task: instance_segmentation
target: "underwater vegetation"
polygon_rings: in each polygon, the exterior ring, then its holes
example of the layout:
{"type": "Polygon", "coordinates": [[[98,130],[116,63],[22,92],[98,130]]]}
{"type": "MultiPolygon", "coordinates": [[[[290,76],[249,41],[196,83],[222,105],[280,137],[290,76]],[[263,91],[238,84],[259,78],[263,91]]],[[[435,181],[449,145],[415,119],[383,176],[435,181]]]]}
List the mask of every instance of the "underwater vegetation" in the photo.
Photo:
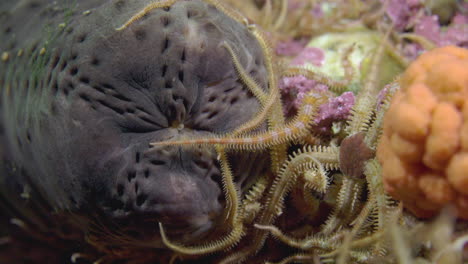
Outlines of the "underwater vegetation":
{"type": "Polygon", "coordinates": [[[5,263],[400,263],[465,263],[468,259],[466,250],[468,207],[468,104],[468,3],[459,1],[347,0],[181,0],[139,1],[122,0],[82,1],[9,0],[0,2],[0,262],[5,263]]]}

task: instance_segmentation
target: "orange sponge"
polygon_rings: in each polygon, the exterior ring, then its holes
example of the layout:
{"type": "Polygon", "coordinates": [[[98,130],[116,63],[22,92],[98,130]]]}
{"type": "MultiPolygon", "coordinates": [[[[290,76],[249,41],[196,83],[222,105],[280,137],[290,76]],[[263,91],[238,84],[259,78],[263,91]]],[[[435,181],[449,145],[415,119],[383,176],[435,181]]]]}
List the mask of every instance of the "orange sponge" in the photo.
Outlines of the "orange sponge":
{"type": "Polygon", "coordinates": [[[377,149],[377,156],[383,168],[383,179],[386,191],[395,198],[402,201],[405,206],[416,215],[420,217],[432,217],[443,207],[451,203],[455,207],[459,218],[468,219],[468,50],[452,46],[447,46],[426,52],[413,62],[405,72],[401,80],[400,89],[393,98],[389,109],[385,115],[383,133],[377,149]]]}

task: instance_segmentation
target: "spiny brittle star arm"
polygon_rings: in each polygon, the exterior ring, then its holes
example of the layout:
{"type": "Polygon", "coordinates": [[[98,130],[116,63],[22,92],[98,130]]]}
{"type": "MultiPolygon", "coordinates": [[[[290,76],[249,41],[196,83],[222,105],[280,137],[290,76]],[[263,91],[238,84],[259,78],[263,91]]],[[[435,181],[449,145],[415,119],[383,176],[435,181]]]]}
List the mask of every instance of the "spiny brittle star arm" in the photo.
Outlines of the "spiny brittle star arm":
{"type": "Polygon", "coordinates": [[[252,24],[248,27],[250,31],[256,38],[260,45],[262,49],[265,60],[265,64],[268,74],[268,78],[269,94],[268,98],[271,99],[264,105],[267,105],[272,102],[273,106],[272,114],[269,121],[271,127],[281,126],[285,123],[280,96],[280,92],[278,86],[278,71],[277,66],[274,62],[274,55],[273,50],[265,35],[257,26],[252,24]]]}
{"type": "Polygon", "coordinates": [[[268,261],[264,263],[266,264],[280,264],[299,263],[315,263],[317,256],[308,254],[304,254],[300,253],[285,258],[279,262],[270,262],[268,261]]]}
{"type": "MultiPolygon", "coordinates": [[[[273,103],[271,112],[267,120],[269,129],[272,130],[285,125],[285,118],[283,112],[282,104],[280,98],[280,92],[278,86],[278,66],[274,61],[274,55],[273,50],[264,33],[254,25],[250,25],[249,28],[251,32],[257,39],[262,49],[266,67],[268,72],[269,96],[270,100],[266,103],[264,109],[269,109],[269,103],[273,103]]],[[[279,144],[271,147],[270,152],[272,166],[271,167],[273,172],[278,173],[281,168],[282,163],[287,159],[287,144],[279,144]]]]}
{"type": "Polygon", "coordinates": [[[326,221],[321,227],[321,233],[328,235],[332,233],[339,228],[347,224],[348,224],[349,218],[351,218],[356,211],[356,209],[361,193],[363,187],[361,183],[347,177],[343,175],[342,181],[333,211],[326,221]]]}
{"type": "Polygon", "coordinates": [[[346,129],[347,135],[353,135],[362,131],[366,131],[369,127],[370,122],[375,105],[375,98],[378,92],[379,77],[380,77],[379,73],[380,67],[385,51],[385,42],[388,38],[390,33],[390,28],[384,36],[382,41],[373,55],[370,66],[372,65],[365,79],[364,84],[357,96],[356,101],[351,110],[351,116],[348,120],[346,129]]]}
{"type": "Polygon", "coordinates": [[[154,1],[146,6],[140,11],[134,15],[127,21],[121,26],[115,29],[119,31],[122,30],[126,28],[131,24],[140,19],[146,15],[152,10],[172,6],[177,0],[163,0],[161,1],[154,1]]]}
{"type": "Polygon", "coordinates": [[[277,238],[284,243],[292,247],[297,248],[304,250],[308,250],[312,248],[317,248],[325,250],[332,250],[337,248],[339,240],[343,238],[343,232],[339,232],[332,234],[328,236],[317,234],[301,239],[293,238],[286,235],[280,230],[276,226],[270,225],[263,225],[255,224],[254,226],[259,229],[268,231],[276,238],[277,238]]]}
{"type": "Polygon", "coordinates": [[[267,96],[265,92],[260,88],[260,86],[256,80],[255,80],[250,76],[249,75],[241,64],[237,56],[231,46],[225,41],[223,41],[222,46],[227,50],[229,54],[237,72],[242,81],[252,93],[259,101],[264,106],[267,99],[267,96]]]}
{"type": "Polygon", "coordinates": [[[296,76],[301,75],[307,78],[308,79],[315,80],[337,90],[344,90],[349,85],[349,81],[345,80],[342,81],[338,80],[333,80],[329,78],[322,74],[313,71],[312,68],[304,66],[303,67],[293,66],[295,67],[290,67],[285,70],[282,75],[285,77],[292,77],[296,76]]]}
{"type": "MultiPolygon", "coordinates": [[[[146,15],[151,11],[155,9],[163,8],[172,6],[176,2],[181,0],[162,0],[158,1],[154,1],[149,4],[137,13],[134,15],[121,26],[115,29],[119,31],[124,29],[136,21],[140,19],[146,15]]],[[[249,25],[248,19],[246,18],[237,11],[233,9],[230,9],[218,1],[216,0],[202,0],[210,4],[214,6],[214,7],[238,22],[239,22],[245,25],[249,25]]]]}
{"type": "Polygon", "coordinates": [[[335,92],[340,93],[344,92],[346,89],[352,82],[353,75],[354,71],[349,58],[354,48],[354,45],[349,46],[343,51],[342,60],[342,64],[345,71],[345,75],[343,80],[335,80],[331,79],[325,75],[314,71],[311,66],[295,66],[289,67],[285,69],[282,75],[286,77],[291,77],[301,75],[309,79],[315,80],[318,82],[323,83],[330,87],[331,90],[335,92]]]}
{"type": "Polygon", "coordinates": [[[264,120],[266,119],[275,103],[279,100],[279,93],[274,92],[270,92],[271,96],[267,95],[260,87],[257,81],[256,81],[249,75],[241,64],[237,56],[231,46],[225,42],[221,45],[228,51],[233,62],[235,68],[239,76],[242,81],[252,93],[259,101],[261,105],[261,110],[254,118],[237,128],[232,134],[237,135],[250,131],[256,128],[261,125],[264,120]]]}
{"type": "Polygon", "coordinates": [[[316,115],[318,106],[323,101],[320,94],[310,93],[304,98],[302,106],[297,117],[287,125],[283,127],[278,127],[269,131],[258,133],[252,136],[247,136],[235,137],[228,134],[224,136],[216,136],[207,138],[157,142],[149,143],[153,146],[180,145],[189,145],[193,146],[198,145],[213,145],[218,144],[223,145],[227,149],[252,150],[261,150],[269,147],[286,143],[286,142],[298,139],[306,135],[313,122],[316,115]]]}
{"type": "MultiPolygon", "coordinates": [[[[318,152],[301,153],[285,163],[278,175],[274,180],[272,185],[269,189],[266,199],[266,203],[262,212],[257,221],[257,225],[266,226],[271,225],[276,216],[278,211],[283,207],[283,200],[285,196],[290,190],[295,183],[300,172],[296,169],[302,164],[312,162],[326,163],[329,159],[329,152],[337,153],[336,150],[325,149],[326,153],[318,152]]],[[[265,230],[254,229],[252,235],[251,244],[247,249],[239,251],[232,255],[219,262],[224,264],[229,263],[236,263],[259,250],[262,246],[268,234],[265,230]]]]}
{"type": "Polygon", "coordinates": [[[272,59],[272,52],[271,48],[261,32],[254,25],[250,25],[249,29],[256,38],[262,49],[265,60],[265,65],[267,70],[269,86],[269,93],[267,94],[261,89],[257,81],[256,81],[250,76],[248,74],[239,61],[239,60],[231,47],[226,43],[222,44],[227,50],[230,55],[237,72],[240,78],[253,94],[259,101],[261,105],[261,110],[253,119],[242,125],[233,132],[233,135],[238,135],[256,128],[261,125],[263,121],[268,119],[270,126],[276,126],[284,124],[284,119],[283,117],[279,91],[276,82],[276,74],[272,59]]]}
{"type": "Polygon", "coordinates": [[[160,232],[163,243],[170,249],[178,253],[185,255],[201,255],[208,254],[228,248],[233,246],[241,239],[244,234],[242,221],[240,212],[239,195],[236,189],[226,153],[223,147],[218,145],[216,148],[218,152],[218,155],[221,166],[222,176],[222,184],[228,206],[226,213],[227,220],[232,228],[231,232],[226,236],[217,240],[204,245],[188,247],[190,246],[178,245],[168,240],[163,227],[161,223],[159,223],[160,232]]]}

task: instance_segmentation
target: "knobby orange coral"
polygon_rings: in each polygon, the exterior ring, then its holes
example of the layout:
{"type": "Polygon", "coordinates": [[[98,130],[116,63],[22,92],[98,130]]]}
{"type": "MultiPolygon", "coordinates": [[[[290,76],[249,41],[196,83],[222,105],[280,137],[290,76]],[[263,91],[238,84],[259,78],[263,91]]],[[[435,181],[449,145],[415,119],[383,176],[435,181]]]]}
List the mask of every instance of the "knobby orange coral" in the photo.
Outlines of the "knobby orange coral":
{"type": "Polygon", "coordinates": [[[429,217],[435,215],[443,207],[450,204],[456,206],[458,218],[468,219],[468,102],[468,50],[452,46],[448,46],[432,50],[422,55],[406,70],[400,82],[401,88],[396,94],[388,111],[385,116],[383,135],[378,147],[377,156],[383,168],[383,178],[386,191],[394,197],[402,201],[407,208],[419,217],[429,217]]]}

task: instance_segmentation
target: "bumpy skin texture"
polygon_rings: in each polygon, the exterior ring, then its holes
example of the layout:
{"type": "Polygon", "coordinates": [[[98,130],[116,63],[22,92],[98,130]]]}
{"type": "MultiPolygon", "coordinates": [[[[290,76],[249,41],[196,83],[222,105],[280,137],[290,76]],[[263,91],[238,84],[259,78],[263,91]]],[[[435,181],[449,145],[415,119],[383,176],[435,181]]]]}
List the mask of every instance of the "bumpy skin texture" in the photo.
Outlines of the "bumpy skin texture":
{"type": "MultiPolygon", "coordinates": [[[[0,185],[3,201],[9,209],[10,216],[29,222],[28,218],[37,217],[37,205],[59,215],[67,215],[70,211],[86,220],[98,218],[104,225],[108,222],[119,224],[123,231],[130,230],[138,233],[139,238],[157,235],[157,222],[162,222],[172,238],[182,242],[193,241],[220,225],[223,220],[224,197],[220,184],[220,171],[214,150],[173,147],[150,148],[150,142],[228,132],[250,119],[259,109],[258,103],[240,81],[229,56],[221,43],[225,42],[231,45],[246,69],[266,88],[266,83],[261,48],[245,27],[200,0],[180,1],[168,9],[156,9],[124,30],[115,30],[150,1],[90,1],[63,1],[7,1],[0,5],[3,11],[0,20],[0,53],[9,54],[0,62],[1,112],[1,151],[2,159],[0,185]]],[[[231,155],[237,185],[241,186],[247,182],[249,177],[256,177],[265,166],[257,154],[239,156],[231,155]]]]}
{"type": "Polygon", "coordinates": [[[459,218],[468,219],[468,85],[468,50],[452,46],[448,46],[432,50],[420,56],[406,71],[401,81],[401,88],[394,97],[384,120],[384,132],[378,147],[377,155],[383,167],[383,177],[386,191],[396,198],[402,201],[407,208],[419,217],[429,217],[439,212],[442,207],[452,204],[456,207],[459,218]]]}

